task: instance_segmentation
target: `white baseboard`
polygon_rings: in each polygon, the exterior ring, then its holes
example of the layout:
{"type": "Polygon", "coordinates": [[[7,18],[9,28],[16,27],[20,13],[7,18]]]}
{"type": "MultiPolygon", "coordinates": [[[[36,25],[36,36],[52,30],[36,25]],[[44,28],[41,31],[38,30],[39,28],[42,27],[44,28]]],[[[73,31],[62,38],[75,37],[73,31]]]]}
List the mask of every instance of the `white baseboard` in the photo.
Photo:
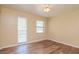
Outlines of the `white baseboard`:
{"type": "Polygon", "coordinates": [[[39,40],[31,41],[26,44],[28,44],[37,42],[45,40],[48,40],[46,39],[40,40],[39,38],[39,40]]]}
{"type": "MultiPolygon", "coordinates": [[[[43,40],[38,40],[34,41],[31,41],[26,43],[22,43],[14,44],[6,46],[0,47],[0,50],[6,48],[12,47],[20,45],[32,43],[41,41],[43,40]]],[[[49,40],[47,39],[42,39],[45,40],[49,40]]]]}
{"type": "Polygon", "coordinates": [[[70,46],[77,48],[79,48],[79,46],[73,45],[67,43],[61,42],[55,40],[49,39],[52,41],[53,41],[63,44],[70,46]]]}
{"type": "Polygon", "coordinates": [[[6,46],[0,47],[0,50],[6,48],[12,47],[25,44],[29,44],[30,43],[42,41],[43,40],[37,40],[35,41],[28,42],[26,43],[22,43],[14,44],[6,46]]]}
{"type": "Polygon", "coordinates": [[[13,44],[11,45],[0,47],[0,50],[6,48],[13,47],[14,46],[18,46],[20,44],[13,44]]]}

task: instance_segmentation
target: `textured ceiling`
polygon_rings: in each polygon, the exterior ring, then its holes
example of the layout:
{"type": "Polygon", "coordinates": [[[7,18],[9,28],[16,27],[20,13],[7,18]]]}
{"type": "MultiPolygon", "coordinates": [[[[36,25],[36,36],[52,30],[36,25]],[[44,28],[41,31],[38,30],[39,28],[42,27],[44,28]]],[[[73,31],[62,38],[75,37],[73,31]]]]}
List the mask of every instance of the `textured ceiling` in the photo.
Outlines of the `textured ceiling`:
{"type": "Polygon", "coordinates": [[[69,10],[76,9],[74,8],[79,8],[79,5],[73,5],[65,4],[67,5],[63,4],[51,4],[51,11],[47,13],[44,12],[42,8],[43,8],[44,5],[42,4],[6,4],[8,5],[4,4],[6,5],[1,5],[9,8],[11,8],[23,11],[28,12],[42,16],[46,17],[50,17],[55,16],[65,11],[67,12],[69,10]]]}

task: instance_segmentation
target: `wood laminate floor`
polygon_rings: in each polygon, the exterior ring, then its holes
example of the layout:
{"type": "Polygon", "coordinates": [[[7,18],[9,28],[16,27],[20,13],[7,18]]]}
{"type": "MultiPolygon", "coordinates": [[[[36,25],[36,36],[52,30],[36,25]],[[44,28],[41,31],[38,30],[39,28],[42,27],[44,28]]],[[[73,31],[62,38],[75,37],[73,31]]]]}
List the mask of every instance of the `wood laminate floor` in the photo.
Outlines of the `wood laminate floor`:
{"type": "Polygon", "coordinates": [[[49,40],[44,40],[39,42],[28,44],[22,45],[13,47],[7,48],[0,50],[0,54],[78,54],[79,52],[79,48],[76,48],[69,46],[59,43],[49,40]]]}

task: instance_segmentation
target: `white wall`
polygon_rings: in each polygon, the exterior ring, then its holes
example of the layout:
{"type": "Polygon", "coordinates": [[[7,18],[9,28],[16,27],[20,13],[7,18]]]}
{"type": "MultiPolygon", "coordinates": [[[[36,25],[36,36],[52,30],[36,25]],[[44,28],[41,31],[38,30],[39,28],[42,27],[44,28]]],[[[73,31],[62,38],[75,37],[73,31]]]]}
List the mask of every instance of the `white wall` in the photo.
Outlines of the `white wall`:
{"type": "Polygon", "coordinates": [[[38,16],[27,12],[17,11],[19,10],[14,10],[9,8],[1,7],[1,14],[2,12],[1,16],[1,20],[0,18],[1,22],[1,26],[0,24],[1,28],[0,26],[1,35],[0,36],[1,36],[0,41],[1,43],[0,44],[1,46],[0,47],[5,47],[11,45],[17,44],[17,22],[18,16],[21,16],[26,17],[28,24],[28,36],[27,43],[36,42],[36,41],[45,40],[47,38],[46,34],[47,36],[47,31],[46,31],[42,34],[41,35],[40,39],[37,39],[38,35],[35,30],[36,30],[35,26],[36,28],[36,21],[39,20],[43,20],[45,23],[45,29],[47,29],[47,19],[44,17],[38,16]]]}
{"type": "MultiPolygon", "coordinates": [[[[0,28],[1,26],[1,5],[0,7],[0,28]]],[[[1,28],[0,30],[0,37],[1,39],[1,28]]],[[[0,44],[1,44],[1,40],[0,39],[0,44]]],[[[2,45],[0,45],[0,46],[1,46],[2,45]]]]}
{"type": "Polygon", "coordinates": [[[51,18],[49,22],[49,39],[55,41],[69,45],[76,47],[79,47],[79,9],[76,9],[72,10],[66,11],[61,14],[60,14],[57,16],[51,18]]]}

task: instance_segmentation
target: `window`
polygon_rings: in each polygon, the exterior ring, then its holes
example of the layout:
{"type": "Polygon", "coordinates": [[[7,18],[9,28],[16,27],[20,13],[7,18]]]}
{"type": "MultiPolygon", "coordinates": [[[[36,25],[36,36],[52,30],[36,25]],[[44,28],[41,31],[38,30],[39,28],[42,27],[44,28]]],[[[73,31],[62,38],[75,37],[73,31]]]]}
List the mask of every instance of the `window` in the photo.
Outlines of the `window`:
{"type": "Polygon", "coordinates": [[[18,42],[21,43],[26,42],[26,29],[27,31],[26,27],[27,23],[26,25],[26,18],[24,17],[18,17],[18,42]]]}
{"type": "Polygon", "coordinates": [[[44,31],[44,22],[39,20],[39,21],[36,22],[36,32],[39,33],[43,33],[44,31]]]}

